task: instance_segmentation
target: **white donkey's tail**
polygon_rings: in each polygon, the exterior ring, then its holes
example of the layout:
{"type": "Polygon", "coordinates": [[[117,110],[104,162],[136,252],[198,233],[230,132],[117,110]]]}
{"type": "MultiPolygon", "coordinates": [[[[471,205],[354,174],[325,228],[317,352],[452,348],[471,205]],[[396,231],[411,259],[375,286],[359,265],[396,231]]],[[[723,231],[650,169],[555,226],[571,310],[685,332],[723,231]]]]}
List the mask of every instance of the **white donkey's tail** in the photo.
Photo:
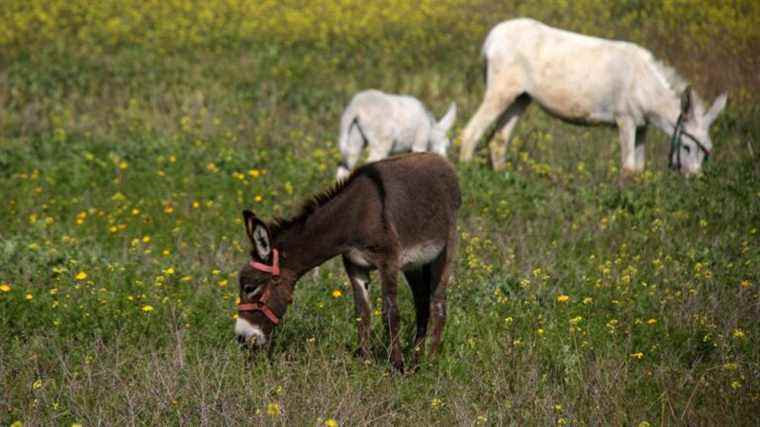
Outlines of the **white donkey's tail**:
{"type": "Polygon", "coordinates": [[[343,114],[341,118],[340,131],[338,144],[341,155],[341,160],[336,173],[336,179],[341,180],[347,178],[360,157],[361,151],[365,143],[365,139],[359,124],[359,116],[351,104],[343,114]]]}

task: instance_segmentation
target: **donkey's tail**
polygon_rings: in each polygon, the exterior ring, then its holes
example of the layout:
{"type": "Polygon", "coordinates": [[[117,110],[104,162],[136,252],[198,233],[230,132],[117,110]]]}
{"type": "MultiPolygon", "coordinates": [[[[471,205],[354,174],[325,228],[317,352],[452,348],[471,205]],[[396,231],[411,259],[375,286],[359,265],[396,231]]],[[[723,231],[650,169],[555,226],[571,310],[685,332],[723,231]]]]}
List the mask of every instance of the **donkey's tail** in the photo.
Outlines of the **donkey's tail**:
{"type": "Polygon", "coordinates": [[[351,132],[355,126],[364,140],[363,134],[359,126],[359,119],[358,114],[350,106],[344,113],[341,118],[338,144],[341,155],[341,160],[336,173],[336,179],[341,180],[347,178],[358,160],[359,156],[364,145],[364,141],[357,141],[357,139],[351,137],[351,132]]]}

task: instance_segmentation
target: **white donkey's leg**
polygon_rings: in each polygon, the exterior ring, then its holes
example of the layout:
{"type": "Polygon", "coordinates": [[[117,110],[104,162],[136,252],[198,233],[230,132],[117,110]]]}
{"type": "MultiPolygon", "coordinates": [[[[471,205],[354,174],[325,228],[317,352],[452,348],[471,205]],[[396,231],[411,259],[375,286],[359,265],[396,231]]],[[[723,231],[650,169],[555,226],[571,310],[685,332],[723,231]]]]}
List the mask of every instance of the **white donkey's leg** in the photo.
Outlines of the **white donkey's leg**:
{"type": "Polygon", "coordinates": [[[489,68],[488,82],[484,99],[477,111],[465,128],[462,135],[462,144],[460,152],[460,161],[470,161],[473,157],[476,146],[483,134],[507,109],[523,91],[523,87],[519,78],[519,70],[513,69],[515,67],[507,67],[497,75],[490,73],[491,68],[489,68]]]}
{"type": "Polygon", "coordinates": [[[621,152],[622,172],[623,175],[632,175],[637,173],[641,170],[638,166],[636,160],[635,137],[636,139],[636,127],[633,118],[626,116],[617,118],[617,123],[619,130],[621,152]]]}
{"type": "Polygon", "coordinates": [[[491,140],[490,145],[491,159],[494,170],[503,170],[505,166],[506,152],[514,129],[520,117],[531,101],[526,94],[517,98],[515,101],[500,118],[497,126],[501,126],[496,137],[491,140]]]}
{"type": "Polygon", "coordinates": [[[636,167],[638,171],[642,171],[645,166],[645,145],[647,130],[647,126],[637,128],[635,136],[635,159],[636,167]]]}

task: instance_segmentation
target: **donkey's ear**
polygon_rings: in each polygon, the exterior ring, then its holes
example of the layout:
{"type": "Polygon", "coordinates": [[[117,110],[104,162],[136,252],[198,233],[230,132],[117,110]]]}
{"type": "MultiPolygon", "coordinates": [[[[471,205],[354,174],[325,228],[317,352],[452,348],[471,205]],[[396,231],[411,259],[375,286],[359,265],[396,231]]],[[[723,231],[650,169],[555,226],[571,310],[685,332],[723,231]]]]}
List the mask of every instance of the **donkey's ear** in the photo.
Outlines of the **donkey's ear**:
{"type": "Polygon", "coordinates": [[[249,210],[244,210],[243,213],[244,221],[246,232],[251,242],[255,249],[254,253],[260,260],[265,261],[268,259],[271,253],[271,234],[265,223],[256,217],[254,213],[249,210]]]}
{"type": "Polygon", "coordinates": [[[441,119],[438,123],[438,127],[447,132],[453,125],[455,121],[457,112],[457,108],[456,103],[452,102],[447,112],[441,119]]]}
{"type": "Polygon", "coordinates": [[[727,91],[718,96],[712,105],[707,113],[705,114],[704,119],[709,127],[712,123],[723,110],[725,108],[727,100],[727,91]]]}
{"type": "Polygon", "coordinates": [[[685,117],[689,117],[692,115],[693,109],[697,101],[694,98],[694,94],[691,86],[689,84],[684,90],[681,96],[681,112],[685,117]]]}

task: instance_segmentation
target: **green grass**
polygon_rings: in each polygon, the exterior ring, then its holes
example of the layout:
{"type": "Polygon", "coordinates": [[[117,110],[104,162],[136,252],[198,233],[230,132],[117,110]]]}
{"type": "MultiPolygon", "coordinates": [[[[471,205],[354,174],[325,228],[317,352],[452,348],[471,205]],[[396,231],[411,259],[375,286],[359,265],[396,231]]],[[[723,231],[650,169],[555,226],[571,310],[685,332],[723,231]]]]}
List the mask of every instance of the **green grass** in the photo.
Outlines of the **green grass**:
{"type": "MultiPolygon", "coordinates": [[[[442,354],[409,376],[391,374],[379,315],[373,317],[373,360],[366,364],[351,355],[357,344],[353,303],[339,260],[333,260],[301,281],[270,354],[248,362],[232,338],[237,272],[249,252],[239,212],[249,207],[265,218],[293,213],[303,199],[331,184],[338,158],[335,142],[340,113],[354,91],[369,87],[416,94],[439,116],[452,99],[461,105],[455,136],[477,108],[482,92],[477,51],[481,40],[449,36],[415,63],[408,59],[415,46],[400,46],[391,54],[364,46],[363,55],[319,45],[292,46],[245,41],[160,54],[146,46],[122,46],[98,55],[78,55],[76,50],[32,50],[3,60],[0,127],[0,285],[0,339],[0,426],[20,421],[29,425],[110,424],[242,424],[315,425],[334,418],[342,425],[369,424],[403,425],[456,424],[752,425],[760,403],[760,108],[751,96],[730,104],[712,131],[715,153],[702,177],[687,180],[666,169],[667,136],[650,131],[645,173],[620,188],[617,131],[566,125],[532,107],[518,126],[506,172],[491,171],[483,149],[474,165],[457,165],[464,199],[460,217],[460,248],[449,296],[449,315],[442,354]]],[[[406,286],[400,296],[405,343],[412,335],[413,306],[406,286]]],[[[500,19],[484,8],[477,19],[485,25],[500,19]]],[[[750,81],[744,76],[730,76],[721,81],[750,81]]]]}

